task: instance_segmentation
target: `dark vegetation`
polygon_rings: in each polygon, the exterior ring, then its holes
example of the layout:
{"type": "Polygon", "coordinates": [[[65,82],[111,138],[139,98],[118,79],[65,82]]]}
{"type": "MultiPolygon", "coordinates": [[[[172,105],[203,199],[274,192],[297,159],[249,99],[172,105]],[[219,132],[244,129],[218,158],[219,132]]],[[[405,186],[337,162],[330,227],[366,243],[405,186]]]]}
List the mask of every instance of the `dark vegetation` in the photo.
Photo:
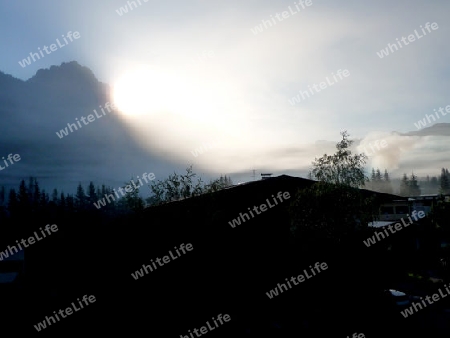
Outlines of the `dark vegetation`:
{"type": "MultiPolygon", "coordinates": [[[[232,321],[209,333],[210,337],[300,337],[346,336],[360,331],[368,337],[402,336],[407,332],[417,333],[423,323],[415,318],[405,319],[381,301],[382,290],[406,283],[408,273],[422,274],[429,269],[439,270],[448,283],[449,277],[439,264],[439,260],[449,256],[440,245],[442,239],[449,239],[450,206],[448,202],[440,201],[428,217],[368,248],[362,243],[376,231],[366,225],[378,215],[379,205],[399,197],[357,188],[364,176],[351,177],[326,167],[352,157],[343,146],[334,163],[321,162],[328,174],[319,182],[285,175],[232,187],[217,186],[209,192],[195,193],[193,179],[184,187],[185,195],[171,191],[171,203],[162,196],[154,206],[120,211],[98,210],[90,206],[93,198],[82,201],[86,193],[81,193],[71,200],[65,196],[49,200],[39,190],[35,179],[27,187],[23,181],[18,192],[11,193],[8,208],[1,221],[1,250],[48,224],[58,224],[59,231],[25,249],[26,269],[15,284],[0,291],[3,301],[1,319],[19,332],[37,333],[33,325],[85,295],[95,295],[97,302],[48,328],[40,335],[61,333],[122,334],[130,335],[140,333],[162,337],[180,337],[221,313],[230,315],[232,321]],[[154,258],[163,256],[182,243],[193,243],[193,251],[135,281],[130,275],[154,258]],[[328,269],[272,299],[265,294],[292,276],[297,276],[316,262],[327,262],[328,269]],[[281,192],[290,192],[290,199],[233,228],[228,224],[241,213],[281,192]],[[345,177],[338,185],[333,180],[337,177],[345,177]]],[[[423,289],[434,290],[435,286],[423,279],[423,289]]],[[[164,182],[156,182],[154,187],[168,191],[164,182]]],[[[104,193],[89,186],[87,196],[93,191],[104,193]]],[[[357,171],[361,164],[356,161],[352,170],[357,171]]]]}

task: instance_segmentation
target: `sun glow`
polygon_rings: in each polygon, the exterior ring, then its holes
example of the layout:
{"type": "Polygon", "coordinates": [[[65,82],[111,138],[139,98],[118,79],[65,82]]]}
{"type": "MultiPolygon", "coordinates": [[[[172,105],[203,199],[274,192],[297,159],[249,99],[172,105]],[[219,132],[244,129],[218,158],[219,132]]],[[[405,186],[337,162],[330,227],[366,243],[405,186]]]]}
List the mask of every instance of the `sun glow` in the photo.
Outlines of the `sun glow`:
{"type": "Polygon", "coordinates": [[[225,73],[222,77],[205,70],[193,68],[183,69],[144,66],[130,68],[117,79],[111,93],[120,116],[130,130],[131,134],[142,147],[150,149],[153,153],[174,158],[184,158],[190,161],[194,158],[199,162],[215,161],[213,156],[215,152],[222,154],[224,146],[240,146],[248,140],[248,124],[245,119],[245,113],[234,109],[234,98],[239,98],[236,92],[236,88],[230,84],[225,73]],[[197,158],[192,154],[192,150],[205,145],[215,144],[217,139],[222,139],[207,156],[197,158]]]}
{"type": "Polygon", "coordinates": [[[168,75],[154,69],[141,67],[128,72],[121,76],[114,85],[113,94],[115,104],[121,112],[127,116],[133,116],[161,112],[170,108],[171,90],[171,84],[175,81],[168,75]]]}
{"type": "Polygon", "coordinates": [[[203,119],[207,117],[211,117],[211,95],[208,95],[209,89],[194,78],[189,78],[189,81],[181,75],[169,70],[147,67],[139,67],[125,73],[117,80],[113,89],[114,102],[123,115],[129,118],[168,113],[191,119],[203,119]]]}

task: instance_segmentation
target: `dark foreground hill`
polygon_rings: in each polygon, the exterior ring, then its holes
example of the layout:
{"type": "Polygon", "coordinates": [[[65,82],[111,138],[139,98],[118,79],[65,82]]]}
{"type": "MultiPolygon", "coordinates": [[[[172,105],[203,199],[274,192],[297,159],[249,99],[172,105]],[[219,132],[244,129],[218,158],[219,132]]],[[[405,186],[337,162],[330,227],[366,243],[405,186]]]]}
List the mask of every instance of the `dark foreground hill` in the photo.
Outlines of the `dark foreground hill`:
{"type": "MultiPolygon", "coordinates": [[[[365,247],[361,241],[367,233],[356,235],[335,246],[325,241],[317,242],[306,250],[300,247],[291,234],[288,208],[297,190],[311,186],[314,181],[286,176],[281,176],[237,186],[214,193],[146,209],[143,213],[117,220],[107,227],[81,215],[64,224],[60,224],[61,231],[46,248],[29,254],[29,276],[10,309],[4,311],[13,321],[21,323],[16,329],[38,334],[65,333],[94,333],[101,335],[112,333],[135,334],[162,337],[189,337],[194,328],[200,329],[219,315],[228,314],[232,320],[207,331],[208,337],[300,337],[321,337],[332,332],[334,336],[347,336],[357,332],[382,334],[394,330],[404,330],[406,321],[391,329],[391,322],[379,301],[379,291],[388,286],[396,267],[384,251],[365,247]],[[96,301],[78,312],[38,332],[33,326],[58,310],[66,308],[86,294],[96,296],[96,301]],[[312,278],[269,298],[270,291],[293,276],[306,273],[312,278]],[[267,204],[267,211],[251,214],[249,209],[262,204],[267,204]],[[310,266],[324,263],[327,268],[312,274],[310,266]],[[249,214],[245,222],[232,223],[241,213],[249,214]],[[182,254],[181,244],[193,246],[191,250],[182,254]],[[163,265],[157,265],[156,258],[168,257],[163,265]],[[274,200],[279,192],[290,198],[274,200]],[[153,266],[153,271],[145,272],[143,265],[153,266]]],[[[396,196],[363,191],[367,196],[376,194],[380,201],[388,201],[396,196]]]]}

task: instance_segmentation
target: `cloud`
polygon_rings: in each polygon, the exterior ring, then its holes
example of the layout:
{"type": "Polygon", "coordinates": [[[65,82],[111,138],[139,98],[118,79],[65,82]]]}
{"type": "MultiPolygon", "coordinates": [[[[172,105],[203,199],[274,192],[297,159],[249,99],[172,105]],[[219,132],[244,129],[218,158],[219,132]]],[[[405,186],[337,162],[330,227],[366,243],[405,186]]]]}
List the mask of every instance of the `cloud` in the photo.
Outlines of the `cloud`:
{"type": "Polygon", "coordinates": [[[401,176],[404,172],[409,174],[413,172],[418,175],[433,175],[439,171],[441,167],[449,167],[448,158],[450,158],[450,149],[445,146],[450,141],[450,137],[437,135],[429,136],[411,136],[394,132],[387,133],[383,132],[371,132],[364,137],[358,144],[355,149],[359,152],[369,152],[368,168],[378,168],[382,170],[386,169],[395,176],[401,176]],[[377,148],[384,140],[386,145],[385,147],[380,146],[377,148]]]}

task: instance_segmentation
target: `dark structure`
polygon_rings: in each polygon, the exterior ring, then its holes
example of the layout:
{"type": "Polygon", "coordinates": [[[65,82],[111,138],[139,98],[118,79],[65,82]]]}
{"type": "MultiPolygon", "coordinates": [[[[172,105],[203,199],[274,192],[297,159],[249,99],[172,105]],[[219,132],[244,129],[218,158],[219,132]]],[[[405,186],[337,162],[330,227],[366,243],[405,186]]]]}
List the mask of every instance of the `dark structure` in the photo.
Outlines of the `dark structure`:
{"type": "MultiPolygon", "coordinates": [[[[288,208],[297,190],[310,187],[314,181],[284,175],[239,185],[213,193],[145,209],[142,213],[117,219],[112,225],[103,226],[95,221],[76,216],[66,224],[58,224],[61,232],[48,239],[46,245],[36,246],[28,265],[30,272],[25,292],[28,296],[15,305],[18,313],[28,318],[24,328],[36,333],[33,326],[58,309],[64,308],[85,295],[94,295],[97,301],[85,309],[45,329],[57,333],[91,330],[93,334],[118,333],[131,334],[144,332],[162,337],[180,337],[218,316],[228,314],[232,319],[207,335],[211,337],[278,337],[299,336],[322,337],[332,326],[335,336],[380,330],[387,333],[387,326],[380,325],[385,315],[378,297],[396,266],[391,266],[382,246],[368,249],[362,243],[365,233],[335,247],[320,246],[306,253],[297,247],[291,235],[288,208]],[[327,270],[271,299],[266,294],[293,276],[297,276],[317,263],[327,263],[327,270]],[[150,271],[149,266],[168,255],[170,250],[176,258],[150,271]],[[191,244],[193,249],[187,253],[178,255],[181,244],[191,244]],[[252,209],[263,204],[273,205],[258,214],[252,209]],[[279,194],[288,193],[289,199],[275,203],[279,194]],[[242,216],[253,211],[253,217],[242,216]]],[[[399,197],[362,190],[363,196],[377,196],[381,204],[399,197]]]]}

